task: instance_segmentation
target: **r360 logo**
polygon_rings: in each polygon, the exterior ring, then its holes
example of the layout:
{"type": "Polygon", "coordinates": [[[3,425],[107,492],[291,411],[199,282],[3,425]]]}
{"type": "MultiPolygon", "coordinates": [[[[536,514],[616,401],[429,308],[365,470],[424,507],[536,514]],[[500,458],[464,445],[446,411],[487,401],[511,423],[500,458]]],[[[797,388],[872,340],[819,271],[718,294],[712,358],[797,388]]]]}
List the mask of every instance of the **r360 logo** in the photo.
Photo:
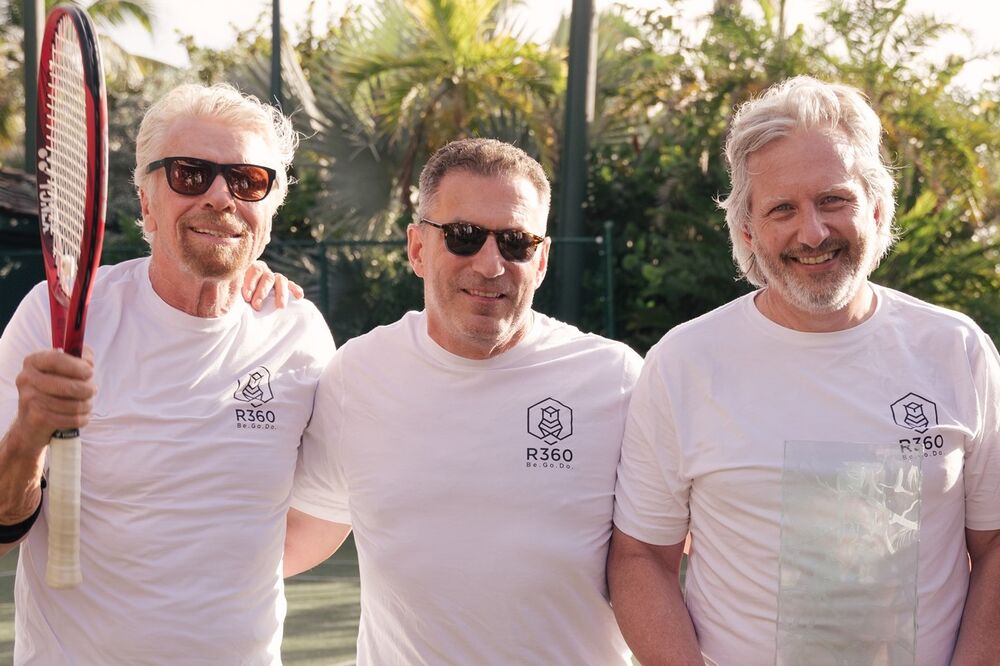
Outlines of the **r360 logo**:
{"type": "Polygon", "coordinates": [[[256,429],[271,430],[275,429],[276,414],[271,410],[247,409],[235,409],[236,423],[238,429],[256,429]]]}
{"type": "Polygon", "coordinates": [[[901,438],[899,442],[901,454],[905,457],[912,457],[912,455],[917,454],[922,450],[924,457],[939,456],[944,455],[943,451],[944,439],[941,433],[933,436],[928,435],[923,437],[901,438]]]}
{"type": "Polygon", "coordinates": [[[570,464],[574,457],[572,449],[529,447],[526,450],[526,457],[527,467],[563,468],[561,469],[571,468],[570,464]]]}

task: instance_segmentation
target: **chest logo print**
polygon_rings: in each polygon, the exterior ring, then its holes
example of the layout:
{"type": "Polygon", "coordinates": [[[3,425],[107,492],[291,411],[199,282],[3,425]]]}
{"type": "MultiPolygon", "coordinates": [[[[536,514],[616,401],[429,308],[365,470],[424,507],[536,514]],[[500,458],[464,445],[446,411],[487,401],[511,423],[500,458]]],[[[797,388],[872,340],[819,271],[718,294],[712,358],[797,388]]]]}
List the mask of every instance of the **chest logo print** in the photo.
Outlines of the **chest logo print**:
{"type": "Polygon", "coordinates": [[[573,412],[570,407],[550,397],[535,404],[528,408],[527,417],[527,429],[528,433],[550,445],[554,444],[569,437],[573,434],[573,412]]]}
{"type": "Polygon", "coordinates": [[[897,425],[923,434],[931,427],[938,425],[938,417],[936,405],[933,401],[911,392],[892,403],[891,408],[894,421],[897,425]]]}
{"type": "Polygon", "coordinates": [[[240,401],[248,403],[253,407],[258,407],[274,398],[270,385],[270,374],[267,368],[260,365],[237,382],[237,387],[234,394],[234,398],[240,401]]]}

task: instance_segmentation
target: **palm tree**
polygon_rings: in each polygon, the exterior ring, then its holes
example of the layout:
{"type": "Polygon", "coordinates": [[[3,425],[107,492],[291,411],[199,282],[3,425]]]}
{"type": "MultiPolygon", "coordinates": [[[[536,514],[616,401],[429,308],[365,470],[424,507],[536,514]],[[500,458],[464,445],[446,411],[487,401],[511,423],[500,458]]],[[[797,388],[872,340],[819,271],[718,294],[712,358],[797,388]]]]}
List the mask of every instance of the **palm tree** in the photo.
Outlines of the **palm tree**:
{"type": "MultiPolygon", "coordinates": [[[[428,155],[446,142],[463,136],[488,135],[515,141],[547,163],[552,157],[557,98],[564,76],[558,53],[518,38],[502,22],[510,3],[499,0],[381,0],[369,13],[359,12],[341,31],[331,49],[314,63],[310,85],[324,120],[312,147],[318,155],[331,156],[335,172],[360,170],[374,179],[380,192],[393,192],[395,202],[369,201],[369,205],[353,206],[367,215],[373,202],[382,207],[381,222],[369,226],[368,233],[386,232],[388,219],[411,213],[416,173],[428,155]]],[[[344,193],[333,181],[335,197],[344,193]]]]}
{"type": "MultiPolygon", "coordinates": [[[[23,81],[23,3],[18,0],[9,0],[0,4],[0,78],[8,82],[23,81]]],[[[134,21],[151,33],[153,29],[152,0],[95,0],[84,7],[99,29],[122,25],[134,21]]],[[[0,154],[16,159],[15,153],[20,151],[20,137],[24,130],[23,119],[24,109],[23,88],[18,85],[0,86],[0,154]]],[[[105,71],[108,78],[123,77],[134,79],[147,71],[151,64],[148,60],[134,58],[106,36],[102,36],[102,48],[105,58],[105,71]]],[[[59,4],[60,0],[45,0],[46,13],[59,4]]]]}

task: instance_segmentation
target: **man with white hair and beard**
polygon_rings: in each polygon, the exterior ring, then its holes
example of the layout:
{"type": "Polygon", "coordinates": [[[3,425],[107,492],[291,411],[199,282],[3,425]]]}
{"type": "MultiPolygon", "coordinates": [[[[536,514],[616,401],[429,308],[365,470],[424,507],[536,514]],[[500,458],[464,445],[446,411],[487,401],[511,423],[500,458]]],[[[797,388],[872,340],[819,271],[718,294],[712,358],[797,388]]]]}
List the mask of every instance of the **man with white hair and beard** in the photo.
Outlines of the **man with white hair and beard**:
{"type": "Polygon", "coordinates": [[[334,350],[328,327],[316,308],[302,300],[281,309],[242,290],[245,275],[269,242],[272,218],[288,191],[288,169],[298,137],[282,113],[227,86],[184,85],[174,89],[147,111],[137,135],[135,179],[151,256],[100,269],[93,289],[86,351],[81,360],[49,348],[49,318],[45,285],[39,285],[23,300],[0,340],[0,509],[0,555],[21,543],[15,589],[15,664],[279,664],[284,607],[281,566],[285,521],[301,434],[310,417],[318,375],[334,350]],[[74,590],[53,590],[45,585],[48,505],[43,492],[46,447],[54,430],[82,427],[80,553],[83,583],[74,590]]]}
{"type": "Polygon", "coordinates": [[[608,567],[612,604],[625,637],[641,664],[966,664],[995,662],[992,647],[1000,622],[1000,365],[994,343],[968,318],[868,281],[893,240],[893,179],[880,157],[881,126],[876,115],[856,89],[797,76],[741,107],[733,120],[726,147],[733,191],[723,202],[738,267],[759,290],[670,331],[649,353],[630,405],[616,491],[615,527],[608,567]],[[687,534],[692,542],[683,594],[677,577],[687,534]]]}

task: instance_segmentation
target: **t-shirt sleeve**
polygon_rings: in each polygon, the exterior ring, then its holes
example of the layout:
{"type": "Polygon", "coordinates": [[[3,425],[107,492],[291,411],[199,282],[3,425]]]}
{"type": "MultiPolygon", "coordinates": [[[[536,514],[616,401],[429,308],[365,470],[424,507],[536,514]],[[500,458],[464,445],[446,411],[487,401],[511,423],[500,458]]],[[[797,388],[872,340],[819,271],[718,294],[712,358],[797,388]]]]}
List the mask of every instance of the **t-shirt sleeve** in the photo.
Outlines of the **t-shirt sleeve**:
{"type": "Polygon", "coordinates": [[[966,512],[966,528],[986,531],[1000,529],[1000,356],[991,340],[984,333],[979,332],[980,343],[973,349],[970,359],[977,394],[978,430],[967,453],[965,468],[966,512]]]}
{"type": "Polygon", "coordinates": [[[0,337],[0,434],[5,433],[9,428],[16,414],[18,399],[16,379],[21,370],[24,358],[29,354],[46,349],[51,346],[51,330],[48,311],[47,292],[45,283],[40,283],[22,300],[0,337]]]}
{"type": "Polygon", "coordinates": [[[654,348],[647,358],[632,396],[627,419],[615,494],[614,524],[623,532],[643,542],[659,545],[672,545],[683,540],[688,532],[690,482],[680,471],[680,449],[677,440],[667,387],[662,372],[662,350],[654,348]]]}
{"type": "Polygon", "coordinates": [[[328,325],[318,309],[312,306],[307,324],[308,332],[307,341],[303,341],[307,346],[313,358],[309,370],[312,374],[312,378],[317,381],[329,363],[336,350],[336,346],[328,325]]]}
{"type": "Polygon", "coordinates": [[[337,352],[320,376],[315,396],[313,415],[304,432],[299,450],[291,502],[293,508],[315,517],[334,522],[350,524],[347,489],[340,465],[339,455],[344,395],[342,373],[342,354],[337,352]]]}

